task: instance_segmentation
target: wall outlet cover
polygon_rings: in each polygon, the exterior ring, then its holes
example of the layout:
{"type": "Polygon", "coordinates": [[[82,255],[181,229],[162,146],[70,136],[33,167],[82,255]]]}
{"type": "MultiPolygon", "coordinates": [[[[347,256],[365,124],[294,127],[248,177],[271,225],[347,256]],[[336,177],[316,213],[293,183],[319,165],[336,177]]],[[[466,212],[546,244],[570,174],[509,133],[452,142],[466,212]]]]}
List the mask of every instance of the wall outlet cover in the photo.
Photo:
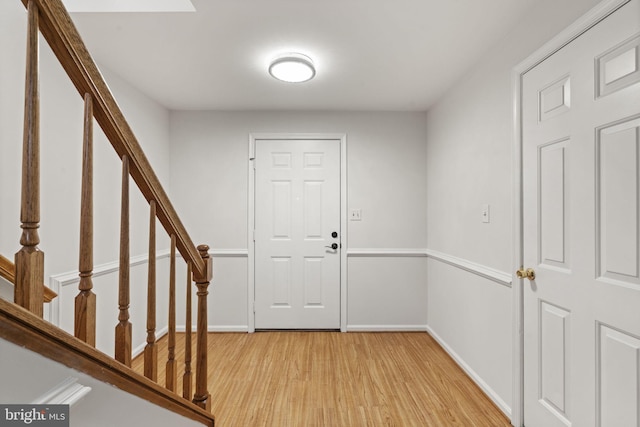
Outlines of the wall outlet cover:
{"type": "Polygon", "coordinates": [[[349,217],[350,221],[361,221],[361,209],[351,209],[350,212],[349,217]]]}
{"type": "Polygon", "coordinates": [[[483,204],[482,207],[482,222],[485,223],[489,223],[490,221],[490,208],[489,204],[483,204]]]}

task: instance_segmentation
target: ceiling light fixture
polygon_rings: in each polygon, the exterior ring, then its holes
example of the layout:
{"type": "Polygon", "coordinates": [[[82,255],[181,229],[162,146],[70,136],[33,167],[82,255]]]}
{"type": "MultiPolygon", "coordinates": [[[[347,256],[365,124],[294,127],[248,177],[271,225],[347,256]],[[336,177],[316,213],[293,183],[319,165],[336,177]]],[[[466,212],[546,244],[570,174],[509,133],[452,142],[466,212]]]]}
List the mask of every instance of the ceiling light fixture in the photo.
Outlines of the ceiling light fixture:
{"type": "Polygon", "coordinates": [[[269,67],[269,73],[275,78],[285,82],[298,83],[310,80],[315,76],[316,72],[313,62],[308,56],[298,53],[288,53],[276,57],[271,63],[269,67]]]}

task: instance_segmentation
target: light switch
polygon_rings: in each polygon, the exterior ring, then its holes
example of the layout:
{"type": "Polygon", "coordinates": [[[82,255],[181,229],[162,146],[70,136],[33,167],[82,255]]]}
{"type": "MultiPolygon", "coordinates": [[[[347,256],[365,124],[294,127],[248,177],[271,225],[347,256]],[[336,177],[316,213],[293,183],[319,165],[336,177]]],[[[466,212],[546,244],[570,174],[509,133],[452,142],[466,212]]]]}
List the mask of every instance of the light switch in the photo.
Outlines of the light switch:
{"type": "Polygon", "coordinates": [[[361,221],[361,209],[351,209],[350,212],[349,219],[352,221],[361,221]]]}
{"type": "Polygon", "coordinates": [[[489,204],[483,204],[482,207],[482,222],[485,223],[489,223],[490,221],[490,208],[489,204]]]}

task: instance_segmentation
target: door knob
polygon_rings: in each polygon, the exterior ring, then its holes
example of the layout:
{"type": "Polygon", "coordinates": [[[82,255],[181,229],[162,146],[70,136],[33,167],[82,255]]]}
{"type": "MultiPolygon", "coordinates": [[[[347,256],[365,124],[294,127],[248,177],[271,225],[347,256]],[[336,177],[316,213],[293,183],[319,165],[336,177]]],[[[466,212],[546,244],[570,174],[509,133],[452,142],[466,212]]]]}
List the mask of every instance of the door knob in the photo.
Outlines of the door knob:
{"type": "Polygon", "coordinates": [[[338,245],[337,243],[333,243],[329,246],[324,246],[327,248],[333,249],[334,250],[338,249],[338,245]]]}
{"type": "Polygon", "coordinates": [[[525,278],[529,279],[531,281],[535,280],[536,274],[535,276],[535,271],[531,268],[526,269],[522,268],[516,271],[516,273],[517,277],[522,279],[525,278]]]}

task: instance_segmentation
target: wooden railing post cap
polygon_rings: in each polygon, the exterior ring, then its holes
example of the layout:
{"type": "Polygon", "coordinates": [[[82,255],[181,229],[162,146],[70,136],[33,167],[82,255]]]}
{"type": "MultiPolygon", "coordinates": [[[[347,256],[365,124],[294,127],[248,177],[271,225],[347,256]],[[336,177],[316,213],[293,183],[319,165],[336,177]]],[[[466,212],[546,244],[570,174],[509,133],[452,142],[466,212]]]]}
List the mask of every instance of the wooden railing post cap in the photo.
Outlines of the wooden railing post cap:
{"type": "Polygon", "coordinates": [[[203,259],[209,257],[209,253],[208,252],[210,248],[208,245],[204,244],[196,246],[198,251],[203,259]]]}
{"type": "Polygon", "coordinates": [[[198,277],[194,270],[194,280],[196,283],[211,282],[213,275],[213,261],[209,253],[210,246],[203,244],[196,247],[199,253],[205,264],[205,272],[204,277],[198,277]]]}

